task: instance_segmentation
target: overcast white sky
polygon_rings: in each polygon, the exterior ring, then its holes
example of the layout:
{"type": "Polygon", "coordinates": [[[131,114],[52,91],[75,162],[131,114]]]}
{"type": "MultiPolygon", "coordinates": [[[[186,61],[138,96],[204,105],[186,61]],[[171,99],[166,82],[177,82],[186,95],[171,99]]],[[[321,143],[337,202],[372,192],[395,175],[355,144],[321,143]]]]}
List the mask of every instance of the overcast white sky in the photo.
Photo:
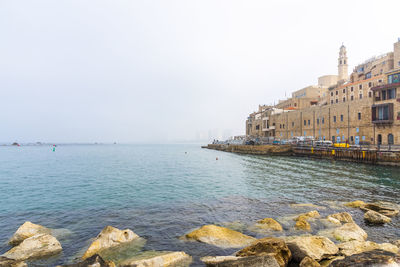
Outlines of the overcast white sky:
{"type": "Polygon", "coordinates": [[[338,50],[342,42],[346,45],[351,69],[357,64],[374,55],[392,51],[394,42],[400,37],[399,19],[400,1],[337,1],[287,1],[183,0],[179,1],[89,0],[0,0],[0,142],[11,142],[15,140],[21,142],[41,141],[58,142],[169,142],[193,140],[198,133],[208,133],[210,129],[229,130],[233,134],[244,134],[245,118],[261,104],[273,103],[293,91],[317,82],[317,76],[337,73],[338,50]]]}

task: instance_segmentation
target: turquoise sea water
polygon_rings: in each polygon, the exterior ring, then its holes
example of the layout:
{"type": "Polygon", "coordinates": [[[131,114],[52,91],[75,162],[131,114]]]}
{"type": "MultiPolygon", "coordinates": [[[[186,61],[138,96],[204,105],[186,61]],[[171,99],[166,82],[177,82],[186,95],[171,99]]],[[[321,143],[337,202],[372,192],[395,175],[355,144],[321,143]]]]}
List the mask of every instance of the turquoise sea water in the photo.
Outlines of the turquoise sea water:
{"type": "MultiPolygon", "coordinates": [[[[250,232],[247,227],[257,220],[267,217],[279,217],[300,212],[289,207],[288,203],[313,203],[326,206],[326,210],[321,211],[322,215],[335,211],[335,205],[340,202],[360,199],[366,201],[383,200],[397,203],[400,190],[400,169],[396,168],[301,158],[254,156],[235,154],[203,149],[198,145],[59,145],[54,153],[51,146],[0,147],[0,255],[8,250],[7,240],[24,221],[28,220],[52,228],[65,229],[60,238],[63,248],[63,254],[48,260],[33,262],[31,266],[45,266],[71,262],[106,225],[130,229],[147,240],[143,250],[183,250],[194,257],[193,266],[200,265],[199,257],[209,255],[226,255],[234,252],[195,242],[183,242],[177,238],[199,226],[210,223],[223,225],[232,222],[242,225],[244,233],[256,236],[260,234],[250,232]]],[[[399,222],[396,217],[392,223],[378,227],[364,225],[361,211],[349,210],[356,219],[357,223],[368,232],[370,240],[384,242],[400,238],[399,222]]]]}

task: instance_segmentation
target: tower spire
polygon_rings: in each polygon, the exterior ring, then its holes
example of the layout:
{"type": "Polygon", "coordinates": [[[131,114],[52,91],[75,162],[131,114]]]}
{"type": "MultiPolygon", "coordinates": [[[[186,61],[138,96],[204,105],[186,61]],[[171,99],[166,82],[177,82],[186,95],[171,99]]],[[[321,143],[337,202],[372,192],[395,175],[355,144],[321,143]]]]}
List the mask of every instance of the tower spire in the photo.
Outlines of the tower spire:
{"type": "Polygon", "coordinates": [[[347,53],[346,48],[342,42],[342,46],[340,48],[338,62],[338,81],[347,81],[348,79],[348,70],[347,53]]]}

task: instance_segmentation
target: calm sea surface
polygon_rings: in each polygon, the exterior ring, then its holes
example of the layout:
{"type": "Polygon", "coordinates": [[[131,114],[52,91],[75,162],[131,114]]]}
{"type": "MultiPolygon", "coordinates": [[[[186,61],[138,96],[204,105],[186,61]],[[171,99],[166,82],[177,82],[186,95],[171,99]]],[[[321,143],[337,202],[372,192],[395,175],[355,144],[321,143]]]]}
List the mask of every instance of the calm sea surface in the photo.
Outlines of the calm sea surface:
{"type": "MultiPolygon", "coordinates": [[[[185,242],[178,239],[181,235],[205,224],[228,225],[256,237],[264,236],[248,229],[255,221],[267,217],[281,218],[287,235],[296,234],[289,223],[285,224],[285,216],[306,211],[289,207],[289,203],[312,203],[324,206],[321,215],[346,209],[340,206],[340,202],[360,199],[365,201],[384,200],[398,203],[400,190],[400,169],[396,168],[301,158],[256,156],[240,155],[204,149],[196,145],[59,145],[54,153],[51,146],[0,147],[0,255],[8,250],[7,240],[26,219],[51,228],[59,229],[59,239],[63,247],[63,253],[52,259],[31,263],[31,266],[45,266],[71,262],[107,224],[123,229],[128,228],[147,240],[141,250],[183,250],[194,257],[193,267],[200,265],[199,257],[209,255],[227,255],[236,251],[220,249],[206,244],[194,242],[185,242]]],[[[375,227],[365,225],[362,219],[362,211],[347,209],[352,214],[358,224],[368,232],[370,240],[382,242],[400,238],[400,224],[397,218],[385,226],[375,227]]]]}

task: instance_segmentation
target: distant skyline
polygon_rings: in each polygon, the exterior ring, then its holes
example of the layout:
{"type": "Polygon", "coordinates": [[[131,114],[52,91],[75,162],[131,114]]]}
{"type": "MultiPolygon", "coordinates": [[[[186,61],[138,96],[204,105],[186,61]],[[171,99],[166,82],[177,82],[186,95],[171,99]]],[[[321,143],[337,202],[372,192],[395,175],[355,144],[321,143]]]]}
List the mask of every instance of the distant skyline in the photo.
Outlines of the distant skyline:
{"type": "Polygon", "coordinates": [[[50,0],[26,1],[0,0],[0,143],[22,142],[137,143],[160,143],[196,141],[211,135],[244,135],[246,116],[257,109],[259,104],[271,104],[290,95],[294,91],[316,83],[319,76],[337,73],[337,56],[342,42],[346,46],[349,60],[349,73],[358,64],[373,56],[392,51],[394,42],[400,37],[398,14],[400,4],[399,0],[387,1],[238,1],[234,0],[218,1],[156,1],[50,0]]]}

